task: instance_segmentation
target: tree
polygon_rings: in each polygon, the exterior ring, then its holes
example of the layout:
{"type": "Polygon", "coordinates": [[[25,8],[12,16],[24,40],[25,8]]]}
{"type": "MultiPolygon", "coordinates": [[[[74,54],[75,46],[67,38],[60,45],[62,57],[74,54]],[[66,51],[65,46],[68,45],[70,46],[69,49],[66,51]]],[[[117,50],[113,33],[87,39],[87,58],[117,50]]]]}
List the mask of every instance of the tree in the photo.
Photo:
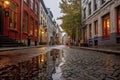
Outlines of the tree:
{"type": "Polygon", "coordinates": [[[58,19],[60,19],[64,22],[61,24],[61,26],[68,34],[69,35],[70,35],[73,39],[74,37],[77,42],[80,38],[80,31],[81,17],[81,0],[61,0],[60,5],[61,11],[64,15],[58,19]]]}

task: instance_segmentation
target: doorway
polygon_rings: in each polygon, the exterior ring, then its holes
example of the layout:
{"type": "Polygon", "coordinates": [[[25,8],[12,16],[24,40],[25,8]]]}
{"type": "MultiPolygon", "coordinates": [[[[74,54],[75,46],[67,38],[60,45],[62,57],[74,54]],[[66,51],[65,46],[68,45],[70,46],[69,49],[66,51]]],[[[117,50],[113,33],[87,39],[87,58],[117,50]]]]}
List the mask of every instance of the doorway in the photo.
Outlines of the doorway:
{"type": "Polygon", "coordinates": [[[3,33],[3,9],[1,5],[0,6],[0,35],[4,34],[3,33]]]}

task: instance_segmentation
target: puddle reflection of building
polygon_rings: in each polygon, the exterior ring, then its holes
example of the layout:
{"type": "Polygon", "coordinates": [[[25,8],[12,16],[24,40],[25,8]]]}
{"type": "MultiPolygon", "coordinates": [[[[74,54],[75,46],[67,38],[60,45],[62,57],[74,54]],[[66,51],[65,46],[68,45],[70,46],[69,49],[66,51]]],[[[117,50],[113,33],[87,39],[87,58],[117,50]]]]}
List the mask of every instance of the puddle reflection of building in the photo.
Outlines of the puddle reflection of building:
{"type": "Polygon", "coordinates": [[[50,51],[47,53],[47,62],[48,60],[47,65],[48,63],[47,67],[47,71],[49,79],[52,78],[52,74],[55,74],[56,72],[56,67],[58,67],[61,61],[62,53],[62,51],[57,49],[54,49],[50,51]]]}
{"type": "Polygon", "coordinates": [[[47,80],[46,73],[47,63],[46,65],[47,61],[46,62],[47,58],[46,60],[46,54],[42,54],[42,55],[35,57],[27,61],[21,62],[17,63],[19,64],[7,66],[3,68],[0,69],[0,80],[47,80]]]}
{"type": "Polygon", "coordinates": [[[0,68],[0,80],[51,80],[52,78],[52,74],[56,73],[56,66],[58,66],[61,61],[61,57],[62,55],[60,50],[54,49],[56,50],[53,50],[45,54],[42,54],[31,59],[23,62],[20,62],[14,65],[7,65],[6,67],[0,68]]]}

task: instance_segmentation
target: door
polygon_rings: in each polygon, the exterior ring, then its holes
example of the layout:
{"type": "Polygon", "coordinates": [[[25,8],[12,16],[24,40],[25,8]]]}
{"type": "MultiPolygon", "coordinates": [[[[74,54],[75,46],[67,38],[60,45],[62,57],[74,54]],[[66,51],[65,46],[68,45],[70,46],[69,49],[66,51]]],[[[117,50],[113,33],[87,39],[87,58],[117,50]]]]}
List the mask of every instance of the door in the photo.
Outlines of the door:
{"type": "Polygon", "coordinates": [[[3,9],[1,5],[0,7],[0,35],[4,34],[3,33],[3,9]]]}

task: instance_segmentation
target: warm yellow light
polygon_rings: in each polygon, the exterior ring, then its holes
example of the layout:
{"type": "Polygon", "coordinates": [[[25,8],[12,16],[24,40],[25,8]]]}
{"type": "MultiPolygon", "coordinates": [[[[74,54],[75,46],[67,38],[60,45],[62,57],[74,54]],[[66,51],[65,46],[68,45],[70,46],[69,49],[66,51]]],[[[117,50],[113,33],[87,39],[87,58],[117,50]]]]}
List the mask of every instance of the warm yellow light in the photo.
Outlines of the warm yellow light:
{"type": "Polygon", "coordinates": [[[3,4],[9,5],[11,3],[7,0],[3,2],[5,3],[3,4]]]}
{"type": "Polygon", "coordinates": [[[44,59],[41,59],[42,62],[44,62],[44,59]]]}
{"type": "Polygon", "coordinates": [[[42,33],[43,34],[44,34],[43,30],[42,33]]]}

